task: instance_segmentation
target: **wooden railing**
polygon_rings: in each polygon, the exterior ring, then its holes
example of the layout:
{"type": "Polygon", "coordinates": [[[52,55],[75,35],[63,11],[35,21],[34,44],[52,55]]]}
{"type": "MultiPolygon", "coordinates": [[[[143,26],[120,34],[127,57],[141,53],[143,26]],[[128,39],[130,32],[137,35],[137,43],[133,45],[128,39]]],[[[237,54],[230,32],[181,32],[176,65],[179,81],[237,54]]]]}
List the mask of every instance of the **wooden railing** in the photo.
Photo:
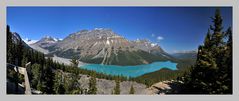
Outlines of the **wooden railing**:
{"type": "Polygon", "coordinates": [[[26,64],[24,69],[24,67],[17,66],[9,63],[7,63],[7,68],[13,68],[16,72],[24,75],[25,85],[25,94],[27,95],[31,95],[32,94],[29,80],[27,70],[26,69],[31,63],[30,62],[26,64]]]}

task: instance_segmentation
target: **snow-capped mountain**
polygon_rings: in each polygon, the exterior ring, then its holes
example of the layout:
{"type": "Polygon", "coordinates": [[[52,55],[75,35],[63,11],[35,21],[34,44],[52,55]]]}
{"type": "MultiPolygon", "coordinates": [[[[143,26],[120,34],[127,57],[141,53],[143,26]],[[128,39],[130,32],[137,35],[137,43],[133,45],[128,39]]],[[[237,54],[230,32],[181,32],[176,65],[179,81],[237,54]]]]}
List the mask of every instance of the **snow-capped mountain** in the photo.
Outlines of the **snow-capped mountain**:
{"type": "Polygon", "coordinates": [[[22,40],[24,41],[24,42],[29,45],[36,43],[38,40],[33,40],[26,38],[22,40]]]}
{"type": "Polygon", "coordinates": [[[50,36],[46,36],[44,37],[38,41],[35,42],[31,44],[29,44],[30,47],[36,50],[45,54],[48,54],[49,52],[48,47],[50,47],[54,45],[58,42],[62,40],[58,38],[54,38],[50,36]]]}
{"type": "MultiPolygon", "coordinates": [[[[105,29],[101,28],[101,29],[86,30],[82,30],[78,32],[71,34],[62,40],[48,36],[44,37],[38,41],[32,44],[26,44],[23,40],[22,42],[27,46],[44,53],[50,56],[56,56],[70,59],[76,57],[83,62],[90,63],[102,64],[113,65],[135,65],[146,64],[151,63],[157,61],[163,61],[172,60],[176,59],[172,57],[167,53],[157,44],[153,43],[148,40],[140,40],[130,41],[109,29],[105,29]]],[[[13,33],[14,39],[17,42],[22,39],[17,33],[13,33]]],[[[25,41],[30,42],[30,39],[25,41]]]]}
{"type": "Polygon", "coordinates": [[[65,38],[61,41],[52,41],[55,39],[49,38],[45,38],[42,43],[42,39],[41,41],[34,43],[45,49],[48,49],[50,53],[49,54],[60,56],[60,57],[71,58],[74,56],[78,57],[81,61],[93,63],[109,64],[118,65],[132,65],[145,64],[150,63],[157,60],[167,60],[172,59],[172,57],[161,49],[161,47],[156,44],[152,43],[147,40],[142,40],[130,41],[121,36],[114,32],[110,29],[98,28],[91,30],[82,30],[78,32],[70,34],[70,35],[65,38]]]}
{"type": "Polygon", "coordinates": [[[55,44],[60,41],[60,39],[51,37],[52,36],[46,36],[44,37],[38,41],[33,44],[33,45],[37,45],[41,47],[42,48],[46,49],[51,46],[55,44]]]}

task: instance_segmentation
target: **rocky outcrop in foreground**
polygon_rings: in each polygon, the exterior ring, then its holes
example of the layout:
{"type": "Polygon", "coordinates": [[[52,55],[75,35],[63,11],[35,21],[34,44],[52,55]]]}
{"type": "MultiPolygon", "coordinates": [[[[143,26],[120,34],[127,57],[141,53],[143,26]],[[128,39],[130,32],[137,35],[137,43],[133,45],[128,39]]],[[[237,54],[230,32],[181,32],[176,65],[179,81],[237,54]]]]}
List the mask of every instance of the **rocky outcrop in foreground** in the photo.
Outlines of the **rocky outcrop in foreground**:
{"type": "MultiPolygon", "coordinates": [[[[132,81],[124,81],[120,82],[120,94],[126,95],[124,94],[129,94],[130,89],[131,85],[133,86],[135,90],[135,94],[145,94],[146,92],[146,85],[142,84],[132,81]]],[[[96,84],[97,82],[97,94],[103,95],[107,95],[111,94],[115,86],[116,85],[114,80],[99,79],[95,79],[97,80],[96,84]]],[[[88,89],[89,85],[88,87],[89,81],[91,77],[90,77],[86,75],[80,75],[81,77],[79,81],[80,85],[80,87],[84,89],[88,89]]]]}
{"type": "MultiPolygon", "coordinates": [[[[169,81],[164,81],[153,84],[152,86],[147,88],[147,86],[143,84],[135,82],[136,81],[124,81],[120,82],[120,94],[123,95],[127,95],[129,94],[131,85],[134,87],[135,93],[135,94],[142,95],[153,95],[157,94],[162,95],[169,93],[173,92],[172,91],[176,92],[175,91],[179,90],[178,84],[182,84],[184,82],[180,81],[176,81],[173,80],[169,81]]],[[[112,92],[115,86],[116,85],[114,80],[99,79],[95,79],[97,80],[97,94],[104,95],[108,95],[112,94],[112,92]]],[[[79,81],[80,85],[80,87],[84,89],[88,89],[89,86],[88,86],[90,78],[92,78],[89,76],[80,74],[81,77],[79,81]]]]}
{"type": "Polygon", "coordinates": [[[173,80],[169,81],[164,81],[153,84],[152,86],[146,89],[146,94],[152,95],[156,94],[163,95],[169,93],[171,93],[179,91],[180,89],[178,85],[183,84],[183,83],[182,81],[178,81],[173,80]]]}

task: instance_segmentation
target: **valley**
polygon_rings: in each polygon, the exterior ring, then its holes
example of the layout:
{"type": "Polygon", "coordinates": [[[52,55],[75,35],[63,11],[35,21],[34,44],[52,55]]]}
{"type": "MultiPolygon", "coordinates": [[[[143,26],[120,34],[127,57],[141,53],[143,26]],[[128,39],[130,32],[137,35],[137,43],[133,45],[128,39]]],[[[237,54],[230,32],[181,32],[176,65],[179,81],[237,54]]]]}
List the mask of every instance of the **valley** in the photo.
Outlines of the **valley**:
{"type": "MultiPolygon", "coordinates": [[[[68,65],[72,63],[69,61],[73,58],[76,58],[78,62],[78,67],[83,69],[96,71],[97,72],[116,76],[118,75],[128,77],[135,77],[140,76],[144,74],[152,72],[157,71],[163,68],[167,68],[171,70],[177,70],[178,68],[177,64],[182,64],[180,59],[178,59],[165,52],[159,45],[153,43],[146,39],[142,40],[138,39],[134,41],[130,41],[119,35],[113,32],[112,30],[103,28],[99,29],[96,29],[90,30],[84,30],[71,34],[62,40],[58,40],[55,38],[48,36],[44,37],[38,41],[28,45],[32,48],[40,52],[42,52],[47,56],[52,57],[53,61],[54,61],[68,65]]],[[[192,64],[185,64],[189,66],[192,64]]],[[[192,57],[192,59],[197,57],[192,57]]]]}
{"type": "MultiPolygon", "coordinates": [[[[143,40],[129,41],[119,36],[114,34],[113,37],[114,39],[108,38],[99,40],[89,45],[88,39],[78,43],[73,43],[79,39],[68,39],[76,36],[77,34],[80,39],[82,37],[86,39],[84,35],[81,34],[86,31],[80,31],[80,33],[74,33],[62,40],[58,40],[49,36],[44,37],[40,40],[34,43],[26,44],[27,42],[22,41],[30,51],[34,51],[39,54],[39,53],[44,54],[44,58],[47,60],[51,59],[51,61],[55,63],[61,65],[58,67],[54,67],[54,74],[64,76],[63,80],[68,78],[69,80],[74,79],[69,75],[75,75],[74,71],[78,73],[76,79],[76,87],[81,88],[79,93],[86,94],[89,90],[89,79],[95,77],[96,88],[98,89],[96,93],[99,94],[111,94],[116,84],[116,80],[120,80],[119,84],[121,93],[119,94],[129,94],[129,90],[133,88],[135,94],[158,94],[153,91],[149,90],[148,86],[149,87],[155,83],[166,80],[171,79],[176,79],[177,75],[173,75],[168,78],[162,75],[164,70],[162,69],[166,69],[169,71],[173,71],[169,74],[174,74],[173,72],[178,70],[177,63],[181,64],[180,60],[177,59],[165,52],[157,45],[152,45],[152,43],[147,40],[143,40]],[[156,75],[161,77],[165,79],[158,80],[154,80],[146,77],[144,81],[139,80],[145,77],[143,75],[152,75],[150,74],[158,71],[163,72],[156,75]],[[71,67],[73,63],[73,58],[77,64],[75,68],[71,67]],[[64,47],[65,41],[74,42],[64,47]],[[80,49],[74,47],[84,47],[80,49]],[[85,47],[87,50],[84,50],[85,47]]],[[[96,35],[98,37],[104,37],[109,36],[113,33],[111,30],[107,30],[103,29],[99,30],[93,30],[94,33],[90,36],[86,37],[91,37],[96,35]],[[100,32],[95,34],[95,31],[100,32]]],[[[13,39],[16,39],[16,42],[22,40],[20,36],[16,33],[14,33],[13,39]]],[[[158,88],[155,92],[159,92],[158,88]]]]}
{"type": "MultiPolygon", "coordinates": [[[[67,8],[72,10],[77,9],[73,15],[79,16],[74,19],[57,19],[61,17],[68,16],[68,14],[62,14],[58,16],[46,14],[48,16],[54,16],[55,19],[50,19],[47,23],[31,21],[27,23],[35,23],[33,24],[15,27],[20,24],[13,24],[9,22],[6,28],[7,36],[7,60],[6,65],[7,69],[7,94],[57,94],[98,95],[120,95],[137,94],[142,95],[155,94],[159,95],[168,94],[232,94],[232,26],[223,27],[222,21],[226,20],[228,25],[228,19],[222,19],[220,9],[210,8],[174,8],[170,9],[178,12],[170,13],[159,10],[164,9],[169,9],[157,7],[144,8],[136,7],[137,9],[129,7],[123,8],[138,12],[126,12],[122,9],[112,7],[101,9],[106,15],[110,12],[105,12],[106,9],[110,10],[121,11],[122,15],[114,15],[120,13],[111,12],[113,17],[107,17],[103,14],[88,12],[93,14],[80,14],[82,7],[67,8]],[[200,12],[206,12],[203,19],[199,21],[195,20],[189,21],[195,14],[194,10],[200,12]],[[210,16],[212,9],[215,9],[215,14],[209,22],[207,17],[210,16]],[[136,13],[143,16],[125,16],[123,13],[131,14],[136,13]],[[187,9],[191,9],[186,13],[191,12],[190,14],[184,14],[187,9]],[[19,68],[24,69],[24,76],[21,70],[20,72],[19,68]],[[96,20],[91,20],[85,19],[92,17],[96,20]],[[41,26],[33,26],[42,23],[45,23],[41,26]],[[178,15],[182,16],[178,20],[178,15]],[[109,24],[104,22],[109,20],[109,24]],[[163,12],[167,15],[160,14],[163,12]],[[47,24],[53,20],[54,22],[47,24]],[[77,18],[84,16],[83,18],[77,18]],[[34,38],[33,40],[28,38],[34,38]]],[[[36,16],[33,14],[25,14],[29,16],[19,17],[12,16],[11,19],[21,19],[30,16],[36,16]]],[[[31,18],[42,18],[47,19],[49,18],[40,15],[31,18]]],[[[15,21],[27,21],[28,19],[23,20],[12,20],[15,21]]],[[[47,8],[50,12],[53,8],[47,8]]],[[[91,9],[99,10],[97,7],[91,9]]],[[[223,15],[228,17],[228,14],[223,15]]]]}

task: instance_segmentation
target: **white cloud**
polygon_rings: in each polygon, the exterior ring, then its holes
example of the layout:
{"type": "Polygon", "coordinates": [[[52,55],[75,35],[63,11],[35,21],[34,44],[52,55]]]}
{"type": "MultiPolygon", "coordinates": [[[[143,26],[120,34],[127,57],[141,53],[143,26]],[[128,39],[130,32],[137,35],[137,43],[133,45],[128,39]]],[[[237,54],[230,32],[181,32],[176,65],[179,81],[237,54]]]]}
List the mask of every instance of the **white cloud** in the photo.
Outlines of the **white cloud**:
{"type": "Polygon", "coordinates": [[[164,39],[162,36],[158,36],[157,39],[157,41],[160,41],[164,39]]]}

